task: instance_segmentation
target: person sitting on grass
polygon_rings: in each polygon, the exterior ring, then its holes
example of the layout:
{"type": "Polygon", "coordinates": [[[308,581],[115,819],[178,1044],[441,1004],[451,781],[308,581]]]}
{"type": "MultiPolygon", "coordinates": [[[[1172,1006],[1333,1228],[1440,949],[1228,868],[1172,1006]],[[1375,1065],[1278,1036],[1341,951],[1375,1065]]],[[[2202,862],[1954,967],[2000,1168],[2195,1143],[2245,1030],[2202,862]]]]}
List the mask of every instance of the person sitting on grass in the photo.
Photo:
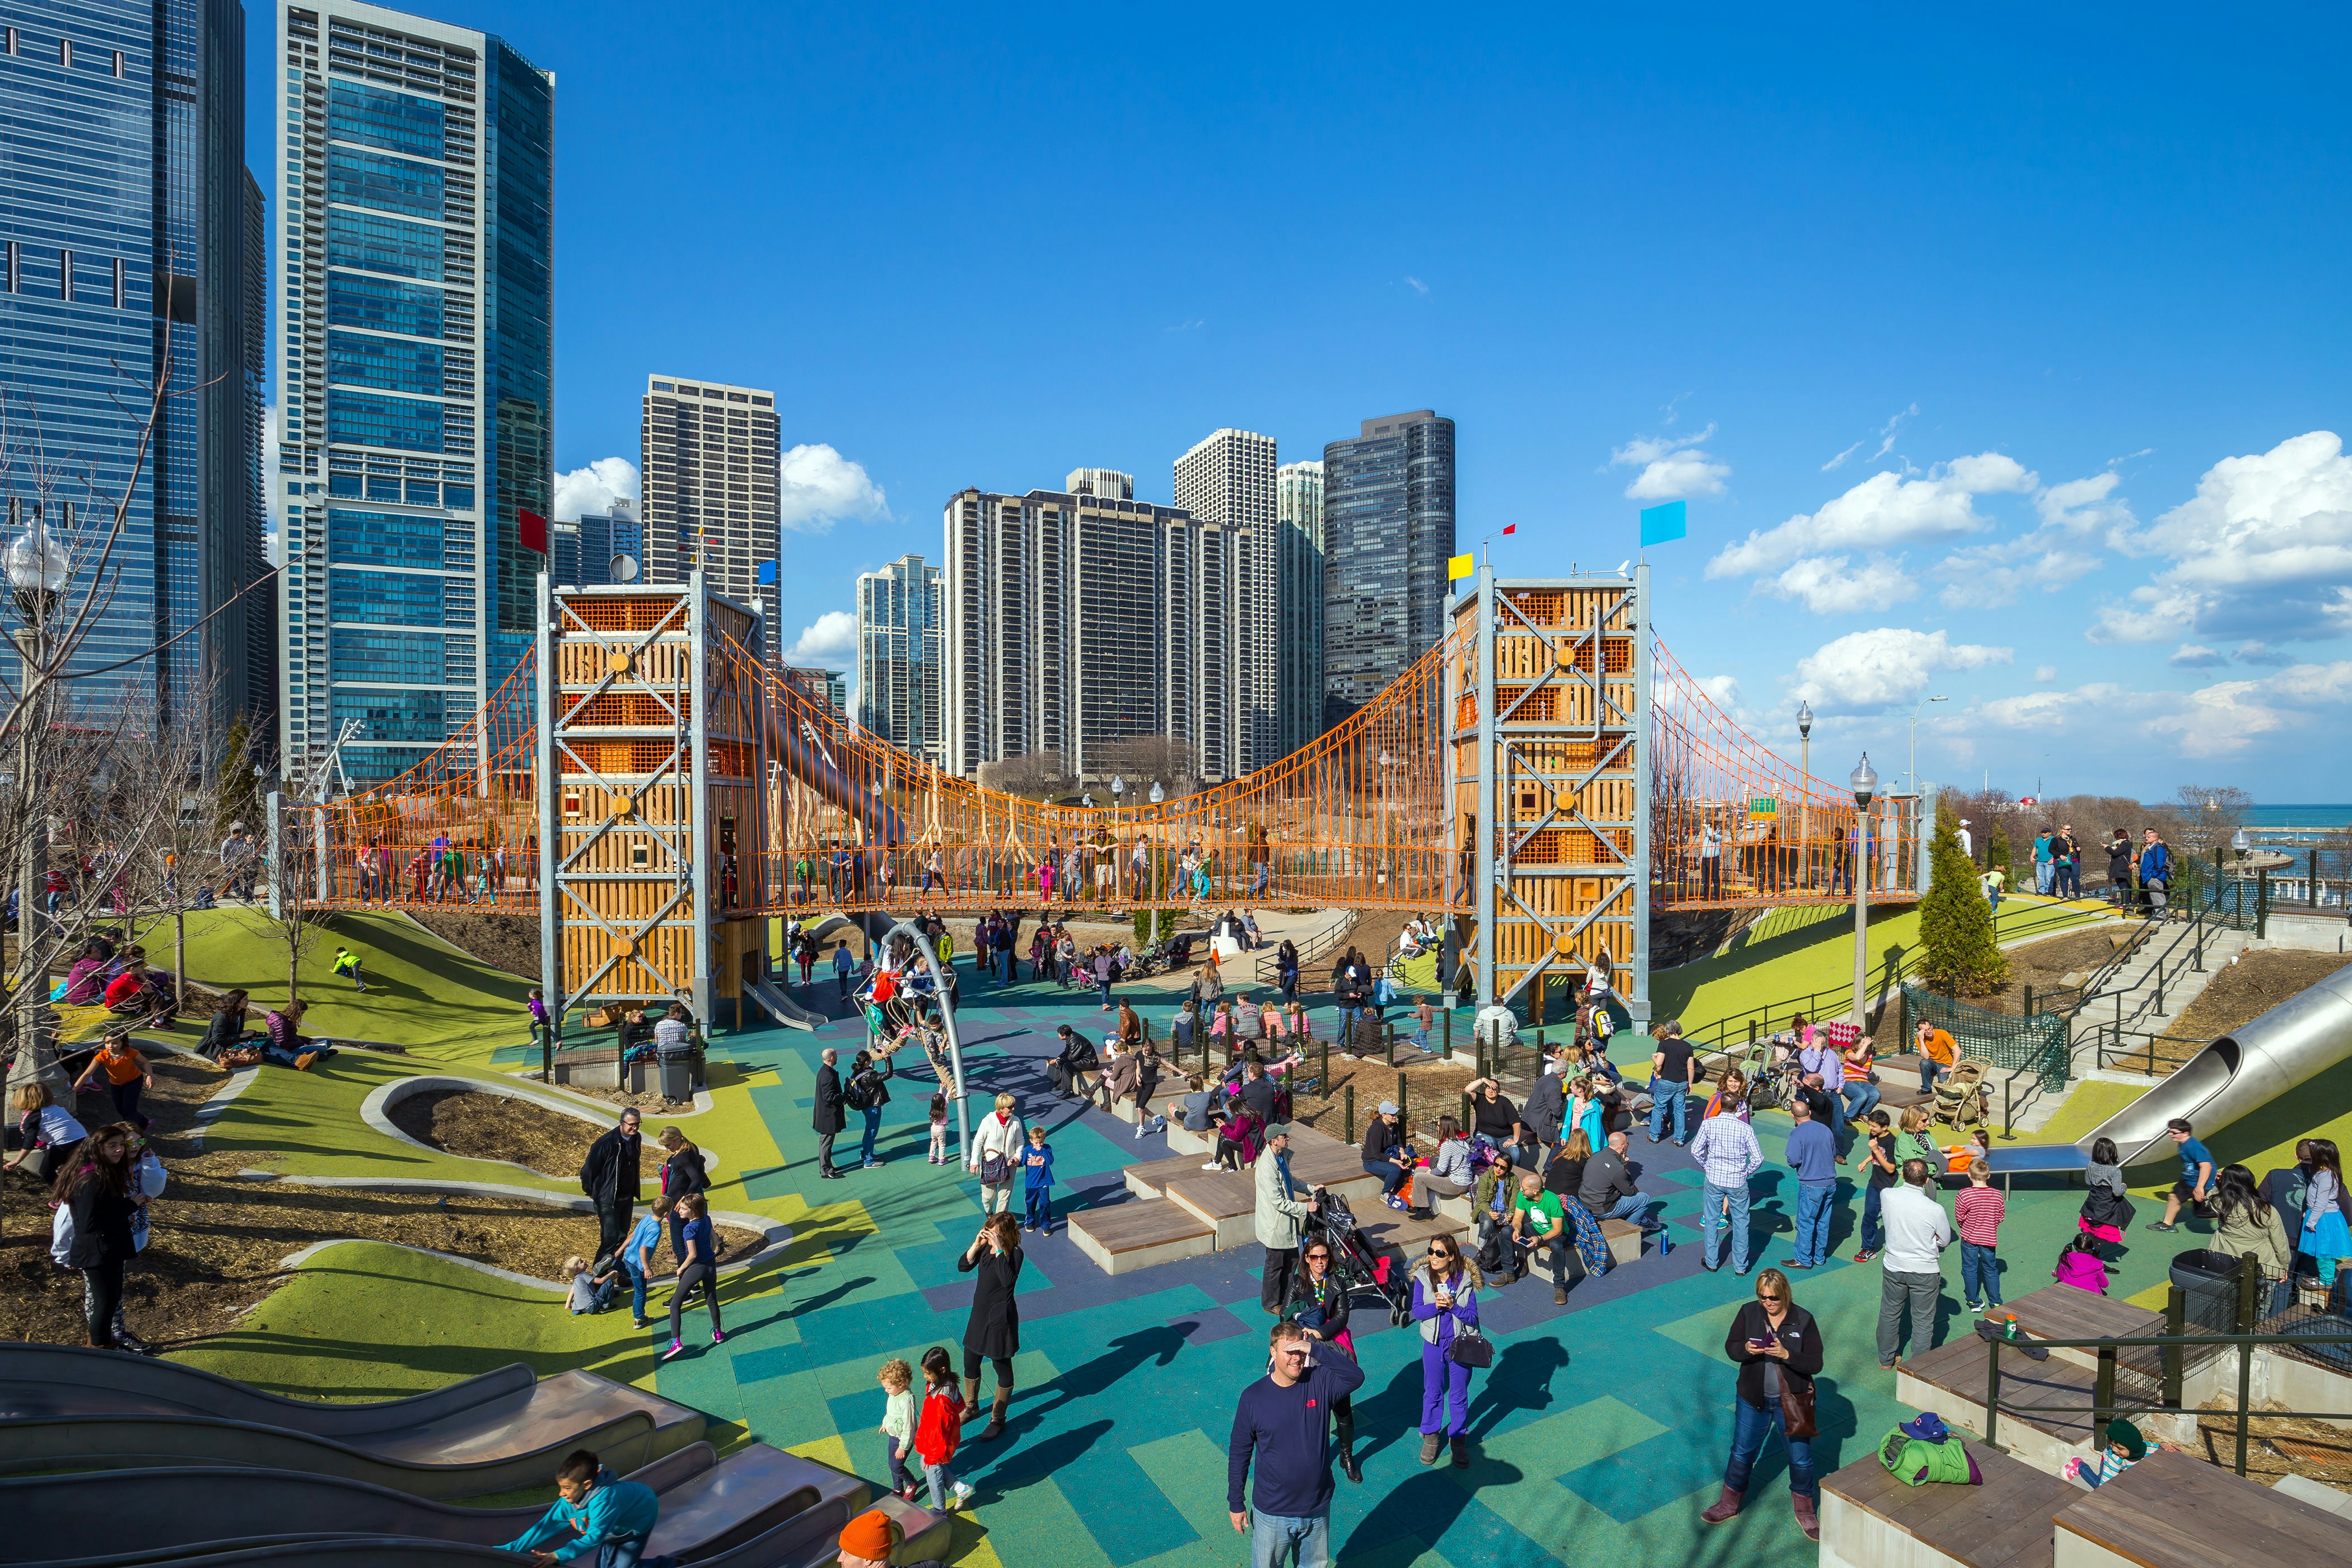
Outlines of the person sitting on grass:
{"type": "Polygon", "coordinates": [[[296,999],[283,1008],[268,1013],[265,1021],[268,1039],[259,1047],[261,1060],[303,1071],[311,1070],[317,1063],[335,1056],[335,1048],[327,1043],[305,1037],[299,1032],[300,1022],[307,1010],[307,1003],[296,999]]]}
{"type": "Polygon", "coordinates": [[[105,1006],[117,1016],[169,1030],[176,1026],[176,1004],[172,989],[147,968],[143,949],[133,947],[127,951],[124,967],[108,984],[102,994],[105,1006]]]}
{"type": "Polygon", "coordinates": [[[659,1515],[659,1500],[653,1489],[604,1467],[593,1451],[580,1448],[565,1458],[558,1468],[555,1481],[560,1499],[536,1524],[499,1550],[527,1554],[538,1564],[581,1562],[593,1568],[661,1568],[672,1560],[642,1556],[659,1515]]]}
{"type": "Polygon", "coordinates": [[[625,1271],[616,1265],[601,1275],[593,1273],[587,1259],[575,1255],[565,1262],[562,1269],[569,1281],[569,1310],[573,1315],[602,1313],[610,1307],[625,1271]]]}

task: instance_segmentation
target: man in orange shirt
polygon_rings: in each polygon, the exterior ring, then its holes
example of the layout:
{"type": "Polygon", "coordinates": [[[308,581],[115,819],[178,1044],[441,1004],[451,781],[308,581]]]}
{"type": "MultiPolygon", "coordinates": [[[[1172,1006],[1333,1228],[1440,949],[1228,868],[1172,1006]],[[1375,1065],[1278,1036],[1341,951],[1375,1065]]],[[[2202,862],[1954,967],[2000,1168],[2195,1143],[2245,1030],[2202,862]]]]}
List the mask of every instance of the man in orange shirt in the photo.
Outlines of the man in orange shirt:
{"type": "Polygon", "coordinates": [[[1924,1018],[1919,1025],[1916,1038],[1916,1048],[1920,1062],[1921,1093],[1932,1098],[1937,1081],[1948,1074],[1958,1059],[1957,1045],[1953,1036],[1924,1018]]]}

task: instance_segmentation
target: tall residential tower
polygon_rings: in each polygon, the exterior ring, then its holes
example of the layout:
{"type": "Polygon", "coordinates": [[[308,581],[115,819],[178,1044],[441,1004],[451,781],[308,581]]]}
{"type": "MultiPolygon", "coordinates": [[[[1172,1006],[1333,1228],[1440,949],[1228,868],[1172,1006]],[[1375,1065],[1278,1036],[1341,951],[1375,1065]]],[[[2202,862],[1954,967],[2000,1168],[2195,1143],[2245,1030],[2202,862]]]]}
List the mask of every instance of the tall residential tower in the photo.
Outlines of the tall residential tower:
{"type": "Polygon", "coordinates": [[[1223,526],[1229,537],[1231,579],[1223,593],[1231,607],[1230,679],[1234,685],[1227,745],[1234,773],[1248,773],[1280,755],[1277,698],[1276,444],[1271,437],[1228,427],[1213,432],[1174,462],[1174,504],[1200,521],[1223,526]]]}
{"type": "Polygon", "coordinates": [[[944,643],[944,574],[918,554],[908,554],[877,571],[861,574],[857,580],[857,716],[860,726],[906,751],[936,763],[944,763],[942,687],[944,643]]]}
{"type": "Polygon", "coordinates": [[[283,737],[288,773],[297,774],[355,722],[343,761],[355,780],[379,780],[407,768],[460,729],[529,650],[541,554],[520,546],[519,512],[551,513],[552,79],[497,37],[348,0],[281,10],[278,168],[284,182],[275,256],[285,267],[273,352],[282,351],[284,426],[278,481],[287,485],[283,737]]]}
{"type": "Polygon", "coordinates": [[[772,391],[663,375],[649,376],[644,401],[641,451],[644,507],[644,582],[680,583],[699,568],[709,588],[764,611],[766,649],[750,650],[772,662],[781,647],[772,609],[773,571],[779,550],[779,426],[772,391]]]}
{"type": "Polygon", "coordinates": [[[1359,438],[1327,444],[1325,457],[1324,729],[1329,729],[1369,700],[1440,639],[1447,595],[1446,563],[1454,551],[1454,426],[1453,420],[1423,410],[1362,421],[1359,438]]]}
{"type": "Polygon", "coordinates": [[[1282,465],[1276,473],[1276,744],[1282,755],[1303,749],[1322,732],[1325,542],[1323,521],[1323,464],[1318,460],[1282,465]]]}

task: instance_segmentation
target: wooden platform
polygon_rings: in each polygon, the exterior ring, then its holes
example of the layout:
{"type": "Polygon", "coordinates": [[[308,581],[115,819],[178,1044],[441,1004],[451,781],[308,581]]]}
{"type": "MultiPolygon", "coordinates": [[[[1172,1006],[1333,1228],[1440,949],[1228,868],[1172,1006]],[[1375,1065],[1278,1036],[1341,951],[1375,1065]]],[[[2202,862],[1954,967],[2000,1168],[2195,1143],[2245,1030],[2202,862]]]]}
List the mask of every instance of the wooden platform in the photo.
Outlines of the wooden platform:
{"type": "Polygon", "coordinates": [[[1150,1199],[1163,1197],[1168,1184],[1174,1180],[1204,1174],[1201,1167],[1205,1162],[1203,1157],[1182,1155],[1177,1157],[1129,1164],[1124,1168],[1123,1174],[1126,1185],[1137,1197],[1150,1199]]]}
{"type": "Polygon", "coordinates": [[[1408,1266],[1421,1261],[1431,1237],[1442,1235],[1454,1237],[1466,1252],[1475,1248],[1468,1226],[1441,1215],[1423,1219],[1376,1204],[1358,1210],[1356,1219],[1366,1240],[1375,1252],[1398,1258],[1408,1266]]]}
{"type": "MultiPolygon", "coordinates": [[[[2006,1304],[2028,1336],[2042,1339],[2143,1338],[2165,1332],[2165,1316],[2116,1298],[2100,1296],[2071,1286],[2054,1283],[2006,1304]]],[[[2161,1377],[2160,1352],[2151,1346],[2118,1352],[2119,1366],[2154,1379],[2161,1377]]],[[[2095,1373],[2098,1354],[2093,1348],[2051,1350],[2052,1359],[2066,1361],[2095,1373]]]]}
{"type": "Polygon", "coordinates": [[[1306,1187],[1319,1184],[1348,1200],[1353,1207],[1368,1199],[1377,1207],[1381,1178],[1364,1170],[1360,1149],[1317,1134],[1310,1142],[1300,1135],[1312,1131],[1304,1129],[1293,1134],[1290,1168],[1294,1181],[1306,1187]]]}
{"type": "Polygon", "coordinates": [[[1189,1209],[1165,1201],[1131,1201],[1072,1212],[1067,1220],[1069,1235],[1078,1249],[1113,1276],[1161,1263],[1204,1255],[1215,1249],[1215,1230],[1189,1209]]]}
{"type": "Polygon", "coordinates": [[[2055,1561],[2059,1568],[2289,1568],[2297,1565],[2342,1563],[2352,1554],[2352,1521],[2185,1455],[2157,1451],[2114,1480],[2073,1502],[2055,1518],[2055,1561]]]}
{"type": "Polygon", "coordinates": [[[1221,1250],[1255,1241],[1255,1180],[1252,1173],[1230,1172],[1203,1173],[1197,1171],[1167,1183],[1163,1199],[1184,1208],[1214,1229],[1216,1248],[1221,1250]]]}
{"type": "MultiPolygon", "coordinates": [[[[2095,1373],[2053,1354],[2042,1363],[2004,1348],[2000,1398],[2004,1406],[2032,1405],[2053,1407],[2028,1414],[2004,1408],[1993,1439],[2024,1461],[2054,1473],[2068,1458],[2095,1458],[2101,1444],[2095,1440],[2091,1420],[2095,1373]]],[[[1972,1331],[1900,1364],[1896,1384],[1896,1400],[1918,1410],[1935,1410],[1951,1426],[1984,1436],[1989,1345],[1972,1331]]],[[[2155,1405],[2158,1388],[2152,1381],[2120,1369],[2115,1397],[2125,1410],[2155,1405]]]]}
{"type": "MultiPolygon", "coordinates": [[[[1984,1484],[1977,1487],[1931,1483],[1909,1487],[1888,1472],[1873,1449],[1821,1481],[1821,1568],[2052,1568],[2053,1519],[2083,1493],[2070,1483],[1981,1445],[1969,1446],[1984,1484]]],[[[1776,1506],[1778,1497],[1750,1493],[1749,1508],[1776,1506]]]]}

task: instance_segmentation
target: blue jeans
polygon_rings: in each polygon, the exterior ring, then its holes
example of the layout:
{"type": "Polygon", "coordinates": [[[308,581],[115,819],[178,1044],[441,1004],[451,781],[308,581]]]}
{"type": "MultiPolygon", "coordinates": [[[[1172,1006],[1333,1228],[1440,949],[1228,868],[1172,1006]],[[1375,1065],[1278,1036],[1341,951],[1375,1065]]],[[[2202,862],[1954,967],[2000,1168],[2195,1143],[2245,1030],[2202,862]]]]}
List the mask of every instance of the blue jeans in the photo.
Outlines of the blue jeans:
{"type": "Polygon", "coordinates": [[[1849,1123],[1857,1122],[1881,1101],[1881,1092],[1878,1086],[1866,1080],[1853,1080],[1844,1084],[1840,1094],[1844,1120],[1849,1123]]]}
{"type": "Polygon", "coordinates": [[[633,1314],[635,1321],[642,1325],[646,1320],[647,1294],[647,1280],[633,1258],[624,1258],[623,1267],[631,1283],[633,1300],[633,1314]]]}
{"type": "Polygon", "coordinates": [[[1034,1228],[1044,1228],[1050,1224],[1051,1188],[1047,1186],[1030,1186],[1025,1189],[1025,1226],[1034,1228]]]}
{"type": "Polygon", "coordinates": [[[1885,1238],[1881,1217],[1881,1206],[1885,1189],[1875,1184],[1866,1185],[1859,1235],[1861,1247],[1865,1250],[1875,1250],[1882,1247],[1885,1238]]]}
{"type": "Polygon", "coordinates": [[[2054,879],[2054,863],[2047,861],[2037,861],[2035,865],[2036,889],[2038,894],[2048,896],[2053,892],[2054,879]]]}
{"type": "Polygon", "coordinates": [[[860,1153],[861,1163],[872,1163],[876,1157],[876,1144],[882,1120],[882,1107],[875,1106],[864,1110],[865,1127],[860,1153]]]}
{"type": "Polygon", "coordinates": [[[1941,1079],[1950,1074],[1951,1068],[1937,1063],[1929,1058],[1922,1057],[1920,1064],[1921,1094],[1932,1098],[1936,1084],[1941,1079]]]}
{"type": "MultiPolygon", "coordinates": [[[[1769,1406],[1750,1405],[1745,1399],[1735,1397],[1735,1426],[1731,1451],[1723,1483],[1733,1492],[1744,1494],[1755,1463],[1771,1435],[1782,1431],[1781,1414],[1777,1401],[1769,1406]]],[[[1788,1438],[1790,1485],[1793,1494],[1813,1500],[1819,1496],[1809,1440],[1788,1438]]]]}
{"type": "MultiPolygon", "coordinates": [[[[1606,1213],[1596,1214],[1595,1218],[1601,1220],[1616,1219],[1629,1221],[1647,1230],[1650,1226],[1646,1215],[1649,1207],[1659,1201],[1647,1194],[1637,1192],[1622,1199],[1606,1213]]],[[[1662,1226],[1656,1232],[1661,1257],[1672,1249],[1662,1226]]]]}
{"type": "Polygon", "coordinates": [[[1719,1205],[1728,1205],[1727,1220],[1731,1229],[1731,1259],[1735,1272],[1744,1274],[1749,1267],[1749,1226],[1750,1192],[1745,1181],[1731,1186],[1719,1186],[1710,1181],[1703,1184],[1702,1195],[1703,1263],[1710,1271],[1718,1267],[1716,1261],[1717,1235],[1727,1217],[1718,1213],[1719,1205]]]}
{"type": "Polygon", "coordinates": [[[1803,1181],[1799,1184],[1799,1200],[1793,1241],[1795,1261],[1817,1267],[1827,1260],[1831,1238],[1831,1224],[1836,1184],[1832,1181],[1803,1181]]]}
{"type": "Polygon", "coordinates": [[[1345,1054],[1353,1054],[1354,1048],[1353,1023],[1361,1011],[1360,1007],[1349,1005],[1341,1005],[1339,1010],[1339,1026],[1336,1037],[1341,1044],[1345,1054]]]}
{"type": "Polygon", "coordinates": [[[1653,1078],[1651,1088],[1654,1101],[1649,1135],[1654,1142],[1664,1132],[1678,1145],[1685,1143],[1689,1087],[1686,1081],[1653,1078]]]}
{"type": "Polygon", "coordinates": [[[1253,1513],[1252,1568],[1282,1568],[1286,1563],[1297,1568],[1326,1568],[1328,1562],[1328,1516],[1283,1517],[1258,1511],[1253,1513]]]}
{"type": "Polygon", "coordinates": [[[1402,1166],[1393,1160],[1378,1162],[1368,1160],[1361,1163],[1365,1173],[1381,1176],[1384,1196],[1393,1196],[1404,1181],[1406,1173],[1402,1166]]]}
{"type": "Polygon", "coordinates": [[[2000,1268],[1994,1246],[1961,1240],[1960,1245],[1964,1299],[1970,1307],[1979,1304],[2001,1305],[2000,1268]]]}

